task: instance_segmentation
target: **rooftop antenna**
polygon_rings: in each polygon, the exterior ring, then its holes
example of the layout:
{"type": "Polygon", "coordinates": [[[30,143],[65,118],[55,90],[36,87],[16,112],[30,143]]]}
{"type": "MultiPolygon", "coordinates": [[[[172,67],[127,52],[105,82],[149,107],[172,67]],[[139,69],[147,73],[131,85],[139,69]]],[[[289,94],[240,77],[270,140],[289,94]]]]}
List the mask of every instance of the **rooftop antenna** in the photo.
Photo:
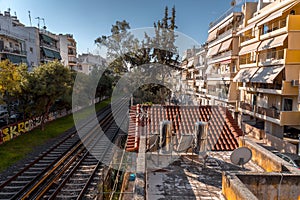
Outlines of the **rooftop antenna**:
{"type": "Polygon", "coordinates": [[[31,15],[30,11],[28,11],[29,18],[30,24],[30,26],[32,26],[31,15]]]}
{"type": "Polygon", "coordinates": [[[45,26],[45,19],[43,18],[40,19],[43,20],[43,25],[44,23],[43,29],[44,29],[48,28],[45,26]]]}
{"type": "Polygon", "coordinates": [[[40,29],[40,22],[41,18],[39,17],[34,18],[38,20],[38,29],[40,29]]]}

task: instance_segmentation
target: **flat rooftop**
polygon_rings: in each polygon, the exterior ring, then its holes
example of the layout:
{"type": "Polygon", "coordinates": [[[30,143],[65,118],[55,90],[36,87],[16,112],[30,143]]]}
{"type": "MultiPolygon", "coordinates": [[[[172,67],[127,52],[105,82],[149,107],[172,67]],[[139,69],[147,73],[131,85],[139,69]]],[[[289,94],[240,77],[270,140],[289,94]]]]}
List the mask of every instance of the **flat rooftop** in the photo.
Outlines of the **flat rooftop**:
{"type": "Polygon", "coordinates": [[[147,187],[146,192],[148,199],[154,200],[165,199],[181,199],[218,200],[216,199],[225,200],[225,198],[222,194],[222,171],[229,171],[238,172],[240,171],[245,173],[250,172],[264,172],[264,170],[252,161],[249,162],[242,167],[235,165],[230,162],[230,156],[232,151],[216,151],[207,153],[209,156],[204,168],[203,160],[193,156],[182,156],[167,167],[154,171],[148,172],[146,183],[147,187]]]}

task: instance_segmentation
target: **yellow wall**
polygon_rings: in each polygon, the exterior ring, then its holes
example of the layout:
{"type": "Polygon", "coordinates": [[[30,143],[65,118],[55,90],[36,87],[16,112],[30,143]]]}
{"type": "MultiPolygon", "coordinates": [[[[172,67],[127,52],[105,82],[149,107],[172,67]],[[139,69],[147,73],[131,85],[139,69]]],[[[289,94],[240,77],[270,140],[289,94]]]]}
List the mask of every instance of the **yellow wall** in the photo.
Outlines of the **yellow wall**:
{"type": "Polygon", "coordinates": [[[286,81],[297,80],[299,80],[299,77],[300,65],[285,65],[285,71],[286,81]]]}
{"type": "Polygon", "coordinates": [[[281,112],[280,114],[280,118],[281,120],[280,121],[281,125],[299,125],[300,123],[300,112],[291,112],[285,111],[287,112],[281,112]]]}
{"type": "MultiPolygon", "coordinates": [[[[296,64],[300,63],[300,50],[296,50],[286,49],[285,54],[285,63],[288,64],[296,64]]],[[[294,40],[293,39],[294,43],[298,43],[300,44],[300,42],[294,42],[296,41],[300,41],[300,33],[299,35],[299,40],[294,40]]],[[[300,45],[298,46],[300,47],[300,45]]]]}
{"type": "Polygon", "coordinates": [[[299,51],[300,47],[300,42],[294,42],[296,41],[300,41],[300,31],[290,31],[288,34],[288,48],[291,50],[296,50],[298,49],[299,51]]]}
{"type": "Polygon", "coordinates": [[[297,13],[297,9],[296,12],[297,15],[288,15],[288,31],[299,31],[300,29],[300,14],[299,16],[300,9],[297,13]]]}

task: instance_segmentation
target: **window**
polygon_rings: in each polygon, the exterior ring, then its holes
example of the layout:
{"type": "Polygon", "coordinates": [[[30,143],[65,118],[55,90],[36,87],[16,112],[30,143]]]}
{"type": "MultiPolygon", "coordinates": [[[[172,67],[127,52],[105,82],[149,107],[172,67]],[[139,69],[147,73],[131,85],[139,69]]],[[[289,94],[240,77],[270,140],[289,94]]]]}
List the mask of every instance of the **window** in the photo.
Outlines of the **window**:
{"type": "Polygon", "coordinates": [[[263,25],[263,34],[265,34],[269,32],[269,28],[268,25],[264,24],[266,25],[263,25]]]}
{"type": "Polygon", "coordinates": [[[12,48],[13,46],[13,45],[10,41],[9,43],[9,47],[12,48]]]}
{"type": "Polygon", "coordinates": [[[293,103],[293,99],[292,99],[287,98],[283,99],[283,111],[292,111],[293,103]]]}
{"type": "Polygon", "coordinates": [[[30,47],[30,53],[33,53],[33,49],[34,48],[30,47]]]}

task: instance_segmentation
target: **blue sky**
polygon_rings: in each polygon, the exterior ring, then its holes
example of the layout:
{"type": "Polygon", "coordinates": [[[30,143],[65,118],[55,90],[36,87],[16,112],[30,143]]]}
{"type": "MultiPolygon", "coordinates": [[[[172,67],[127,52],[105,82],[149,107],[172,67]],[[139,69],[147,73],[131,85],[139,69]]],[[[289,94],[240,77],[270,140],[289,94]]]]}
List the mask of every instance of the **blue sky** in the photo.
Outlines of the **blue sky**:
{"type": "MultiPolygon", "coordinates": [[[[68,33],[73,34],[77,42],[78,53],[86,53],[88,48],[91,53],[96,47],[93,42],[98,36],[105,35],[109,35],[111,27],[117,20],[127,20],[130,24],[131,28],[153,27],[153,23],[163,17],[165,5],[171,8],[175,5],[176,11],[176,23],[178,27],[177,31],[184,33],[195,40],[199,43],[203,43],[207,39],[208,24],[230,8],[230,4],[231,0],[157,0],[148,1],[144,0],[88,0],[86,1],[74,0],[0,0],[0,9],[1,13],[10,8],[12,14],[16,13],[21,22],[26,25],[30,25],[27,11],[31,11],[32,25],[37,27],[37,22],[36,17],[44,18],[48,30],[55,33],[68,33]]],[[[43,26],[42,20],[40,25],[43,26]]]]}

